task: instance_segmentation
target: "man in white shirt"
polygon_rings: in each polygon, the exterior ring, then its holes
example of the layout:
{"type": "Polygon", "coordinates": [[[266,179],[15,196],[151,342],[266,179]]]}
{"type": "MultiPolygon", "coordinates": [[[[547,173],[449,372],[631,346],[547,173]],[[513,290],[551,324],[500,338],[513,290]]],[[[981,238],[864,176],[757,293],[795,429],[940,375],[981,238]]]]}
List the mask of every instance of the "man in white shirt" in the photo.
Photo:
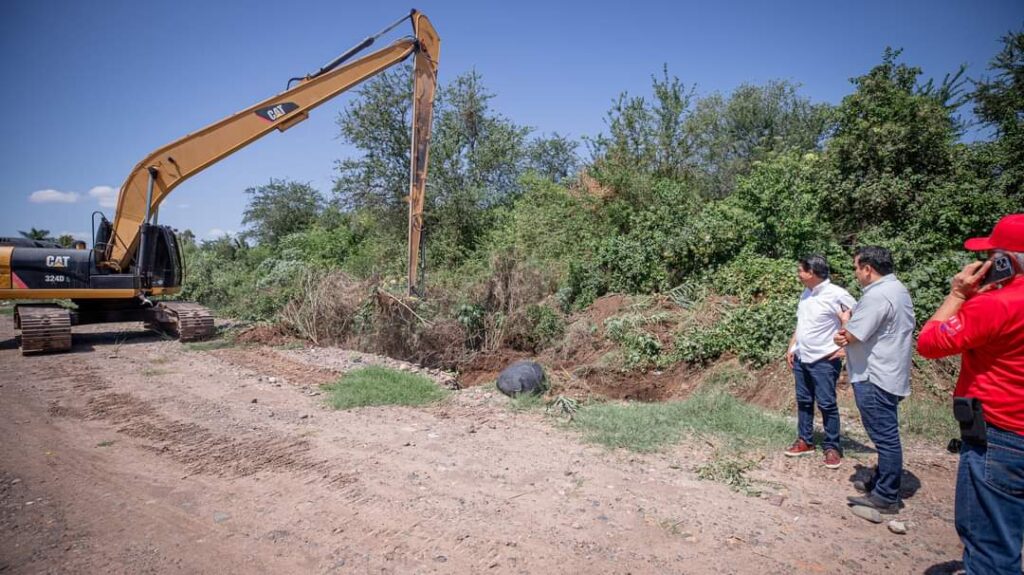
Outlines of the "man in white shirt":
{"type": "Polygon", "coordinates": [[[853,307],[856,301],[845,289],[831,283],[829,265],[821,255],[810,255],[798,260],[797,278],[805,287],[797,309],[797,325],[786,356],[788,364],[794,373],[798,414],[798,438],[785,452],[785,456],[796,457],[814,453],[813,433],[814,407],[816,403],[822,414],[825,437],[823,444],[825,466],[834,469],[841,466],[841,452],[839,447],[840,423],[836,394],[836,383],[842,367],[843,350],[834,342],[834,337],[841,327],[840,313],[853,307]]]}

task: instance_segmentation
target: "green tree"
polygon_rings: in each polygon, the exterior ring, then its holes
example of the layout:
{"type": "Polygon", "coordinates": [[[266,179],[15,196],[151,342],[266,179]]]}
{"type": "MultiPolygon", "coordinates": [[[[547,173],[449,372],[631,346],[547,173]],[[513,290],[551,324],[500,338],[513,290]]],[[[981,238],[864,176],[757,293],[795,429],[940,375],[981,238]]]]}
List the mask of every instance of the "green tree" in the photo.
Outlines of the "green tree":
{"type": "Polygon", "coordinates": [[[952,147],[957,134],[955,119],[943,98],[916,85],[921,69],[897,62],[900,51],[889,48],[885,51],[882,62],[866,74],[852,80],[856,88],[854,93],[845,97],[834,113],[834,127],[826,152],[830,174],[824,189],[824,205],[838,232],[850,239],[866,227],[882,225],[898,229],[913,216],[918,201],[928,188],[947,179],[952,173],[954,165],[952,147]]]}
{"type": "Polygon", "coordinates": [[[76,240],[72,235],[68,234],[63,234],[56,239],[58,244],[65,248],[71,248],[74,244],[76,240]]]}
{"type": "Polygon", "coordinates": [[[757,225],[749,231],[755,251],[762,255],[791,261],[809,253],[827,254],[838,251],[831,243],[834,235],[830,223],[820,217],[821,208],[821,160],[819,155],[812,152],[801,154],[793,152],[779,155],[764,161],[754,163],[749,174],[739,177],[734,194],[726,201],[736,204],[756,219],[757,225]]]}
{"type": "Polygon", "coordinates": [[[539,175],[556,183],[561,183],[576,175],[579,168],[579,159],[576,153],[578,143],[556,132],[549,138],[538,138],[529,144],[527,150],[529,167],[539,175]]]}
{"type": "Polygon", "coordinates": [[[275,244],[287,235],[306,229],[316,221],[323,208],[323,199],[319,192],[308,184],[272,179],[269,184],[247,189],[246,193],[250,196],[242,221],[251,228],[244,234],[262,244],[275,244]]]}
{"type": "Polygon", "coordinates": [[[998,174],[997,181],[999,187],[1012,197],[1024,198],[1024,31],[1007,34],[1003,39],[1003,50],[990,61],[989,70],[995,73],[993,77],[976,81],[973,94],[975,115],[984,123],[994,129],[997,139],[993,144],[991,168],[993,173],[998,174]]]}
{"type": "Polygon", "coordinates": [[[762,86],[745,84],[736,89],[728,98],[715,94],[699,100],[692,115],[688,118],[686,128],[694,143],[697,164],[701,171],[704,191],[711,197],[720,198],[729,195],[735,187],[737,177],[747,174],[755,162],[764,160],[774,153],[787,152],[803,152],[816,150],[826,130],[829,107],[825,104],[814,104],[798,94],[798,86],[786,81],[771,81],[762,86]]]}
{"type": "Polygon", "coordinates": [[[683,180],[692,174],[692,143],[684,128],[693,100],[693,87],[688,88],[675,76],[670,77],[666,65],[661,77],[651,76],[653,97],[650,101],[641,96],[631,96],[625,92],[620,95],[607,114],[608,133],[587,140],[592,158],[588,171],[603,185],[610,188],[629,205],[636,207],[648,204],[654,199],[650,192],[653,180],[660,178],[683,180]]]}
{"type": "MultiPolygon", "coordinates": [[[[530,140],[530,129],[516,124],[493,110],[490,104],[493,96],[485,87],[479,72],[469,72],[440,87],[435,102],[425,211],[425,243],[432,261],[456,263],[478,248],[493,223],[491,208],[510,205],[522,190],[518,179],[530,169],[557,181],[575,172],[575,144],[561,135],[530,140]]],[[[372,210],[395,239],[404,237],[408,206],[404,200],[408,193],[411,98],[411,76],[405,68],[380,75],[362,88],[357,97],[338,118],[341,138],[358,149],[361,156],[337,162],[338,175],[333,190],[338,203],[345,210],[372,210]]]]}
{"type": "MultiPolygon", "coordinates": [[[[346,107],[336,120],[341,140],[359,150],[360,157],[338,160],[335,165],[338,172],[333,188],[336,199],[346,209],[368,209],[400,219],[407,209],[404,199],[409,194],[409,159],[411,140],[411,76],[406,68],[380,74],[358,90],[356,99],[346,107]]],[[[430,167],[432,172],[436,163],[432,148],[430,167]]]]}
{"type": "Polygon", "coordinates": [[[18,231],[24,238],[35,240],[45,240],[49,239],[50,235],[50,231],[43,229],[38,229],[33,227],[28,231],[18,231]]]}

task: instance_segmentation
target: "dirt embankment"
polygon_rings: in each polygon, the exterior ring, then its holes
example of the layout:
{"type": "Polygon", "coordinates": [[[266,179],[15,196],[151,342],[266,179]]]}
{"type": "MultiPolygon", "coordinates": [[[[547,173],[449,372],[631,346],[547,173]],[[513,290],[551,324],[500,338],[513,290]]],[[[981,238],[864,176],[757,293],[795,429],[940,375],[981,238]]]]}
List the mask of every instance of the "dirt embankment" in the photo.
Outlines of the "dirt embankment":
{"type": "Polygon", "coordinates": [[[485,387],[464,388],[436,407],[417,409],[385,407],[336,412],[324,408],[319,384],[373,359],[339,349],[283,350],[265,346],[197,352],[143,333],[135,325],[76,327],[76,347],[68,354],[21,357],[9,318],[0,318],[0,523],[0,572],[5,573],[612,573],[947,573],[961,552],[951,521],[955,460],[936,446],[907,445],[908,499],[902,516],[911,532],[902,537],[851,516],[844,503],[855,469],[874,460],[868,449],[849,454],[841,470],[826,470],[814,457],[794,461],[769,453],[754,476],[769,493],[754,499],[696,477],[695,468],[712,457],[705,442],[694,442],[654,456],[612,452],[581,443],[577,435],[538,413],[514,413],[502,397],[485,387]]]}

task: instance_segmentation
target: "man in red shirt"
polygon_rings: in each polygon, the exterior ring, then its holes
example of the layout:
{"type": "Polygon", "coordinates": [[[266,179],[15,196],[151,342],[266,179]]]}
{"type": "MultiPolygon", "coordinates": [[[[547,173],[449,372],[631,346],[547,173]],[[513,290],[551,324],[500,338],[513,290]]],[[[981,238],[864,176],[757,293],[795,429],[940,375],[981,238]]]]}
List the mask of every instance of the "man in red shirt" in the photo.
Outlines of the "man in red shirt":
{"type": "MultiPolygon", "coordinates": [[[[983,279],[993,266],[993,260],[969,264],[953,278],[950,294],[923,328],[918,339],[918,353],[931,359],[958,354],[962,356],[961,371],[954,394],[962,406],[980,400],[984,431],[977,433],[978,427],[964,434],[957,480],[955,508],[957,531],[965,547],[963,559],[967,573],[1005,573],[1020,575],[1022,544],[1024,536],[1024,214],[1013,214],[1000,219],[989,237],[968,239],[964,248],[974,251],[999,251],[1007,256],[1012,271],[1009,278],[995,284],[983,286],[983,279]]],[[[961,429],[971,428],[970,422],[962,422],[961,429]]],[[[1003,259],[1001,266],[1005,272],[1007,259],[1003,259]]]]}

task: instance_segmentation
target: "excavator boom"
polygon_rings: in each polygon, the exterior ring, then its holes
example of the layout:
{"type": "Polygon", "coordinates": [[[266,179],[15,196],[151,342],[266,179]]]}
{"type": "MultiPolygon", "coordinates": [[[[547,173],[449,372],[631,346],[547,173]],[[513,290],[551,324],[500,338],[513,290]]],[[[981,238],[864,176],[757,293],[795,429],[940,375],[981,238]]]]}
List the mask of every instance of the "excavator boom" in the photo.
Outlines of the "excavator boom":
{"type": "Polygon", "coordinates": [[[425,15],[414,10],[409,14],[415,37],[400,39],[387,47],[348,63],[340,63],[356,50],[372,43],[372,37],[312,75],[301,79],[296,86],[159,149],[138,163],[121,187],[109,242],[101,266],[126,272],[134,261],[139,250],[141,224],[150,222],[162,202],[173,189],[190,177],[274,130],[284,131],[306,119],[310,111],[330,99],[415,54],[413,140],[410,192],[409,256],[410,262],[410,290],[414,286],[418,255],[434,93],[436,88],[440,41],[435,29],[425,15]]]}

